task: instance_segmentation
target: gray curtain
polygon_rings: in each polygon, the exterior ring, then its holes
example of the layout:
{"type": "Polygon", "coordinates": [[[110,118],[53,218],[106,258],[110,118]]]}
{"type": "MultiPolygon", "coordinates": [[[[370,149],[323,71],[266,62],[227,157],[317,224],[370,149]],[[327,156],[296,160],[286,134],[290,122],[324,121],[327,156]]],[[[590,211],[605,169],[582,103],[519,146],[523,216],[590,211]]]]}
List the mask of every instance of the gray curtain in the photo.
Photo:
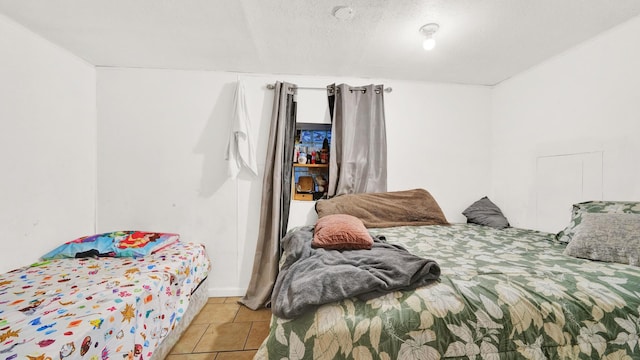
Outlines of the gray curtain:
{"type": "Polygon", "coordinates": [[[285,234],[287,230],[291,193],[292,166],[295,136],[296,110],[296,103],[294,95],[295,85],[290,83],[276,82],[274,92],[274,98],[268,147],[263,182],[259,235],[257,243],[251,279],[246,294],[239,302],[254,310],[270,305],[271,294],[278,271],[278,266],[280,255],[280,240],[285,234]]]}
{"type": "Polygon", "coordinates": [[[381,192],[387,191],[387,154],[386,133],[384,109],[384,89],[382,85],[369,85],[355,88],[345,84],[327,86],[329,105],[332,121],[332,140],[330,146],[330,156],[328,196],[333,196],[343,194],[381,192]]]}

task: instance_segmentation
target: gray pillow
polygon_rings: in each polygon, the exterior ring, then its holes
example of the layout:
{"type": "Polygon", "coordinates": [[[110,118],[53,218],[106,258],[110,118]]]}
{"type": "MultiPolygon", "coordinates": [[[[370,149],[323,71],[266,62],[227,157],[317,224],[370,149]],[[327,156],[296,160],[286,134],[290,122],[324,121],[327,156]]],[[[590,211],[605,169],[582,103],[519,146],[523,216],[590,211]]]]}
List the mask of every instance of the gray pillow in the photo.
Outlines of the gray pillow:
{"type": "Polygon", "coordinates": [[[486,196],[475,202],[462,212],[463,215],[467,217],[467,223],[472,223],[491,227],[499,229],[503,229],[510,226],[508,221],[497,205],[496,205],[486,196]]]}
{"type": "Polygon", "coordinates": [[[572,209],[571,220],[568,226],[560,232],[556,234],[556,239],[560,242],[565,243],[569,243],[574,235],[575,229],[581,222],[584,213],[599,213],[618,214],[627,213],[640,214],[640,202],[616,201],[587,201],[585,202],[573,204],[572,209]]]}
{"type": "Polygon", "coordinates": [[[572,239],[565,249],[564,254],[569,256],[609,262],[613,262],[640,266],[640,214],[623,213],[619,214],[595,213],[583,213],[581,222],[576,226],[572,239]]]}

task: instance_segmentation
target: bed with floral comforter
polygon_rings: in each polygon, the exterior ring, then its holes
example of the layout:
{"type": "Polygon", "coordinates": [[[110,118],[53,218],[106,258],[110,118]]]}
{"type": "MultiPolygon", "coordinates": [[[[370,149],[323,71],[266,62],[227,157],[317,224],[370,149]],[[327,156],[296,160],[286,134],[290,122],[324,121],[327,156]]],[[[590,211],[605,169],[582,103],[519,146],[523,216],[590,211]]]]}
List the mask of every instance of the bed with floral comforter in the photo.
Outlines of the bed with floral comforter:
{"type": "Polygon", "coordinates": [[[199,244],[177,242],[151,255],[134,258],[105,257],[51,260],[26,266],[0,275],[0,360],[25,359],[149,359],[168,334],[180,323],[187,310],[193,293],[207,276],[210,264],[205,249],[199,244]]]}
{"type": "Polygon", "coordinates": [[[514,228],[500,230],[472,224],[453,224],[449,226],[410,226],[369,230],[374,235],[384,235],[390,243],[401,244],[413,253],[436,260],[442,270],[440,282],[411,291],[395,292],[364,302],[352,298],[324,305],[293,320],[286,320],[273,317],[269,335],[258,351],[256,359],[571,359],[640,359],[640,267],[579,259],[562,255],[566,244],[556,241],[554,234],[514,228]]]}

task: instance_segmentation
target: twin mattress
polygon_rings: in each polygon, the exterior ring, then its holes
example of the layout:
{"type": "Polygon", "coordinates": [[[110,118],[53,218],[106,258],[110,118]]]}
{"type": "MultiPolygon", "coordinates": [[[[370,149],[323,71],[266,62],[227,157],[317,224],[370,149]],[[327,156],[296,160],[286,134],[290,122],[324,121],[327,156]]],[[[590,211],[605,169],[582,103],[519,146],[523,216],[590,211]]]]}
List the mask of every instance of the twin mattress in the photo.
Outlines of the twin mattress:
{"type": "Polygon", "coordinates": [[[117,258],[109,257],[70,259],[58,259],[34,264],[0,275],[0,360],[23,359],[120,359],[125,358],[148,359],[163,340],[182,319],[192,294],[207,276],[210,266],[204,246],[197,244],[177,242],[156,253],[141,258],[117,258]]]}

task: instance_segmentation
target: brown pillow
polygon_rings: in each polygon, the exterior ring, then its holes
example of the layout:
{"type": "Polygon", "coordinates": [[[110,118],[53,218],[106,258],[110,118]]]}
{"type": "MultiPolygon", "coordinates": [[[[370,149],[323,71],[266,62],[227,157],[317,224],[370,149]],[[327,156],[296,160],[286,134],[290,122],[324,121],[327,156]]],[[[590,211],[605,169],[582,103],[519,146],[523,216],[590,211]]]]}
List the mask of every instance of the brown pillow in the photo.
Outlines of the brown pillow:
{"type": "Polygon", "coordinates": [[[312,247],[319,247],[327,249],[347,250],[356,249],[371,249],[373,242],[374,241],[361,220],[353,216],[345,214],[334,214],[325,216],[319,219],[315,225],[314,236],[312,243],[312,247]]]}
{"type": "Polygon", "coordinates": [[[400,226],[449,225],[437,202],[428,191],[421,189],[376,193],[343,194],[329,199],[317,201],[315,206],[319,219],[331,214],[348,214],[361,219],[367,228],[382,228],[400,226]]]}

